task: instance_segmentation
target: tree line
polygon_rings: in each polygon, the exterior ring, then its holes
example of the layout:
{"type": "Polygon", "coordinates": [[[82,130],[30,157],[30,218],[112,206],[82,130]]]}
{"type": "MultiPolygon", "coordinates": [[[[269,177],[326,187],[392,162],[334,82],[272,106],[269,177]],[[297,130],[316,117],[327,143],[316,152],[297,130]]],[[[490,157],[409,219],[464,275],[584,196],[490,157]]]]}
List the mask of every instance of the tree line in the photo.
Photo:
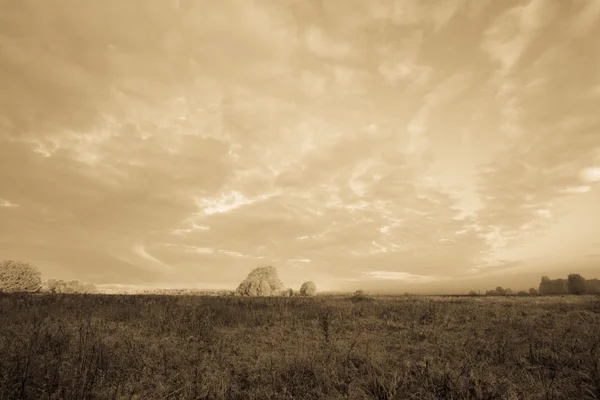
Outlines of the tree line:
{"type": "MultiPolygon", "coordinates": [[[[520,296],[535,295],[583,295],[587,294],[594,295],[600,294],[600,279],[587,279],[579,274],[569,274],[567,278],[550,279],[548,276],[542,276],[541,281],[538,288],[531,288],[527,291],[523,291],[515,292],[509,288],[504,288],[499,286],[494,289],[486,291],[485,295],[492,296],[497,296],[516,295],[520,296]]],[[[480,293],[471,290],[470,295],[477,295],[480,293]]]]}
{"type": "MultiPolygon", "coordinates": [[[[77,280],[66,281],[62,280],[50,279],[44,282],[38,268],[30,263],[11,260],[2,260],[0,264],[0,292],[35,292],[58,293],[98,293],[97,289],[93,284],[83,283],[77,280]]],[[[569,294],[576,295],[593,294],[600,295],[600,279],[587,279],[579,274],[569,274],[567,278],[551,279],[547,276],[542,276],[539,287],[515,292],[509,288],[499,286],[494,289],[486,291],[485,295],[492,296],[500,296],[515,295],[520,296],[543,295],[564,295],[569,294]]],[[[246,278],[239,285],[234,293],[227,291],[220,291],[216,293],[223,295],[235,294],[241,296],[292,296],[297,295],[291,288],[285,289],[274,267],[270,266],[263,266],[253,269],[246,278]]],[[[156,290],[147,290],[145,293],[170,294],[206,294],[206,291],[195,291],[191,289],[160,289],[156,290]]],[[[302,284],[297,294],[303,296],[315,296],[317,292],[316,284],[310,280],[302,284]]],[[[479,295],[481,294],[472,290],[469,295],[479,295]]]]}

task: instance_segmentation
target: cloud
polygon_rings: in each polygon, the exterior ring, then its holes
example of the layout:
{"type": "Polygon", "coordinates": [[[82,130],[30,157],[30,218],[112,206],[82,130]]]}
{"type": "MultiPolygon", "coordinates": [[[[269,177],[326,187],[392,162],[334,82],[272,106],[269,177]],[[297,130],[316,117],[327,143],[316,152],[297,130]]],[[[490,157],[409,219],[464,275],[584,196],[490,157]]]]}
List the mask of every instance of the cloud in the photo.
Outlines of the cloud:
{"type": "Polygon", "coordinates": [[[489,55],[492,61],[499,62],[503,70],[508,71],[512,69],[525,53],[536,38],[539,31],[547,27],[558,16],[558,11],[554,3],[543,0],[533,0],[525,4],[516,6],[501,14],[487,31],[482,45],[484,49],[489,55]]]}
{"type": "Polygon", "coordinates": [[[10,118],[13,129],[21,134],[41,129],[51,132],[89,129],[102,119],[103,115],[132,110],[115,106],[115,95],[126,95],[133,102],[158,106],[165,100],[187,95],[204,78],[218,75],[231,83],[277,75],[276,65],[291,54],[290,42],[294,37],[276,7],[238,7],[232,2],[221,3],[218,7],[203,3],[177,9],[170,3],[157,3],[149,6],[135,1],[126,6],[113,0],[87,8],[67,0],[62,0],[50,6],[27,1],[5,5],[4,16],[6,28],[0,38],[0,45],[5,55],[1,64],[3,93],[1,99],[4,111],[10,118]],[[225,19],[235,28],[221,35],[217,45],[212,39],[225,19]],[[45,22],[47,15],[53,15],[62,22],[57,29],[45,22]],[[244,66],[230,60],[245,59],[244,66]],[[112,27],[109,31],[104,25],[109,22],[112,27]]]}
{"type": "Polygon", "coordinates": [[[600,182],[600,167],[588,167],[581,170],[580,175],[581,173],[581,178],[584,182],[588,182],[593,183],[600,182]]]}
{"type": "Polygon", "coordinates": [[[574,3],[580,5],[578,12],[573,17],[570,26],[571,34],[577,37],[581,37],[589,33],[599,25],[597,23],[600,18],[600,5],[598,2],[591,0],[579,0],[574,3]]]}
{"type": "Polygon", "coordinates": [[[584,186],[577,186],[569,187],[560,190],[561,193],[574,194],[580,194],[589,192],[591,189],[591,187],[586,185],[582,185],[584,186]]]}
{"type": "Polygon", "coordinates": [[[429,282],[439,280],[439,278],[432,276],[428,276],[416,275],[408,273],[401,272],[387,271],[371,271],[364,274],[375,279],[394,280],[398,280],[412,282],[429,282]]]}
{"type": "Polygon", "coordinates": [[[167,264],[153,256],[148,253],[143,245],[139,244],[141,245],[135,245],[133,249],[134,253],[143,258],[149,261],[154,264],[164,268],[171,269],[171,267],[167,264]]]}
{"type": "MultiPolygon", "coordinates": [[[[473,250],[483,243],[467,222],[456,219],[458,211],[453,209],[453,200],[442,192],[424,188],[422,193],[405,191],[405,187],[392,185],[398,171],[387,171],[379,165],[382,183],[364,183],[364,193],[360,195],[352,191],[329,191],[327,187],[310,189],[304,186],[304,197],[298,197],[292,192],[217,214],[199,215],[195,223],[210,226],[210,230],[191,232],[183,237],[184,243],[213,243],[213,248],[225,242],[228,249],[247,256],[280,264],[291,258],[312,260],[304,269],[314,270],[324,269],[341,279],[355,276],[357,272],[366,265],[372,265],[376,268],[388,267],[413,273],[437,269],[441,258],[447,264],[446,274],[457,274],[473,262],[473,250]],[[395,197],[392,188],[404,196],[402,202],[380,201],[376,199],[395,197]],[[378,188],[387,187],[385,198],[378,188]]],[[[343,163],[338,169],[328,171],[332,176],[344,172],[343,163]]],[[[312,183],[310,179],[303,179],[304,184],[312,183]]],[[[301,279],[291,273],[290,279],[301,279]]],[[[349,187],[350,175],[346,182],[349,187]]]]}
{"type": "Polygon", "coordinates": [[[495,94],[501,128],[496,131],[505,135],[503,142],[497,146],[490,161],[478,168],[479,196],[482,202],[477,218],[490,243],[490,259],[492,263],[508,251],[537,240],[561,221],[569,212],[558,208],[567,201],[575,204],[577,196],[588,196],[592,194],[598,160],[597,155],[600,143],[597,133],[600,122],[585,94],[599,80],[593,65],[599,60],[590,36],[581,35],[573,46],[571,27],[574,16],[556,2],[531,1],[511,8],[494,21],[482,43],[491,60],[499,64],[488,83],[490,92],[495,94]],[[552,40],[546,35],[551,29],[553,33],[552,40]],[[573,81],[573,76],[580,76],[573,81]]]}
{"type": "Polygon", "coordinates": [[[328,37],[320,30],[313,26],[308,28],[305,34],[305,44],[308,50],[318,57],[327,58],[339,59],[347,57],[352,51],[351,43],[337,42],[328,37]]]}
{"type": "Polygon", "coordinates": [[[7,208],[12,208],[19,207],[19,205],[11,202],[7,200],[3,199],[0,199],[0,207],[7,208]]]}

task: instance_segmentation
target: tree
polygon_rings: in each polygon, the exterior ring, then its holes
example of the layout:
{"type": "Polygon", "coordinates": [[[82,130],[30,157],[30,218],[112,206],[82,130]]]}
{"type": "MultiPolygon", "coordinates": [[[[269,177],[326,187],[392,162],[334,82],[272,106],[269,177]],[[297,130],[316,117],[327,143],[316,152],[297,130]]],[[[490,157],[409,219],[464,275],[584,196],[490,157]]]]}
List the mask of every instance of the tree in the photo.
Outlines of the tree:
{"type": "Polygon", "coordinates": [[[41,274],[38,268],[29,263],[12,260],[4,260],[0,262],[0,291],[11,292],[36,292],[40,290],[42,286],[41,274]]]}
{"type": "Polygon", "coordinates": [[[568,293],[576,295],[583,295],[586,291],[586,283],[585,279],[579,274],[569,274],[567,282],[568,293]]]}
{"type": "Polygon", "coordinates": [[[539,294],[538,290],[534,288],[530,288],[529,290],[529,294],[533,296],[535,296],[539,294]]]}
{"type": "Polygon", "coordinates": [[[566,279],[556,279],[552,280],[546,276],[543,276],[539,286],[539,293],[542,295],[553,295],[564,294],[568,293],[568,283],[566,279]]]}
{"type": "Polygon", "coordinates": [[[478,296],[478,292],[474,291],[476,290],[472,290],[469,292],[469,296],[478,296]]]}
{"type": "Polygon", "coordinates": [[[600,280],[596,279],[587,279],[585,280],[586,288],[586,294],[600,294],[600,280]]]}
{"type": "Polygon", "coordinates": [[[283,284],[279,278],[276,269],[271,266],[262,266],[256,268],[250,272],[246,279],[242,281],[236,290],[236,294],[244,296],[268,296],[279,293],[283,288],[283,284]]]}
{"type": "Polygon", "coordinates": [[[270,286],[271,290],[280,290],[284,288],[283,282],[279,279],[277,270],[272,266],[260,266],[251,271],[247,278],[255,278],[259,280],[266,280],[270,286]]]}
{"type": "Polygon", "coordinates": [[[311,281],[307,281],[302,284],[300,290],[300,295],[303,296],[316,296],[317,290],[315,283],[311,281]]]}

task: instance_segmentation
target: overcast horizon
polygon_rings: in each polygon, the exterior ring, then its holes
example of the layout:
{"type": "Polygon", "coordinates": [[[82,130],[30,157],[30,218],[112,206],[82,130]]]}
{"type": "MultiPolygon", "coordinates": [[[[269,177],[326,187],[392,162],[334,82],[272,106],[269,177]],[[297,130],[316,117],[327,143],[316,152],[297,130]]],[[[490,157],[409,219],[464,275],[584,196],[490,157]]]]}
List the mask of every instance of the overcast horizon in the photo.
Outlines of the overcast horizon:
{"type": "Polygon", "coordinates": [[[274,265],[286,287],[296,288],[310,279],[323,291],[379,290],[405,292],[482,290],[502,285],[518,289],[536,287],[542,274],[557,278],[573,273],[600,279],[600,229],[600,1],[381,0],[332,2],[320,1],[101,1],[0,1],[0,259],[28,260],[39,267],[44,277],[111,285],[233,289],[258,265],[274,265]]]}

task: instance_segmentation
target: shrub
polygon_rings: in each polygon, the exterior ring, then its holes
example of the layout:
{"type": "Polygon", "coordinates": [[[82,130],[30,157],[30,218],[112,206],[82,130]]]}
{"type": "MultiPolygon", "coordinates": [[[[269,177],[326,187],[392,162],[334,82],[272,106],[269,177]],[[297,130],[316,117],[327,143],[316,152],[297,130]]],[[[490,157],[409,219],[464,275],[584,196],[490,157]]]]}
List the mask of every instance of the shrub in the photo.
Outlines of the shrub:
{"type": "Polygon", "coordinates": [[[37,267],[29,263],[11,260],[4,260],[0,262],[0,291],[11,292],[36,292],[40,290],[42,286],[41,274],[37,267]]]}
{"type": "Polygon", "coordinates": [[[303,296],[316,296],[317,290],[315,283],[311,281],[308,281],[303,283],[300,289],[300,295],[303,296]]]}

